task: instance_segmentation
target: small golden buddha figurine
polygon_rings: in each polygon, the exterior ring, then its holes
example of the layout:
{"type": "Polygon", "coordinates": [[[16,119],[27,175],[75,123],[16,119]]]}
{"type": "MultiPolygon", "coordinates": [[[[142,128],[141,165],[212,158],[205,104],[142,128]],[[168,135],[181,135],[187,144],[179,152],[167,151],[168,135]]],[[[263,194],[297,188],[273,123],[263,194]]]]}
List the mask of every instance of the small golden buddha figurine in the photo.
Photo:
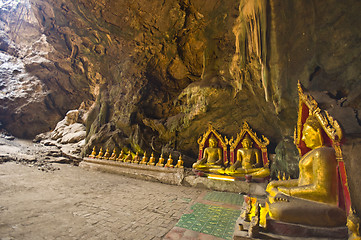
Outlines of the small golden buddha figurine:
{"type": "Polygon", "coordinates": [[[148,163],[146,164],[149,165],[154,166],[155,164],[155,160],[154,153],[152,153],[148,163]]]}
{"type": "Polygon", "coordinates": [[[203,156],[203,158],[199,160],[195,163],[193,164],[193,168],[202,171],[213,171],[218,170],[222,168],[222,149],[218,147],[217,146],[218,141],[217,140],[213,135],[209,140],[209,147],[205,148],[203,156]]]}
{"type": "Polygon", "coordinates": [[[104,153],[103,152],[103,151],[102,147],[101,147],[97,156],[96,157],[96,158],[101,159],[102,159],[104,153]]]}
{"type": "Polygon", "coordinates": [[[110,156],[109,147],[108,149],[107,147],[106,152],[102,158],[103,159],[108,160],[110,156]]]}
{"type": "Polygon", "coordinates": [[[142,159],[140,163],[141,164],[147,164],[148,160],[148,156],[147,158],[146,153],[145,151],[142,159]]]}
{"type": "Polygon", "coordinates": [[[302,157],[299,163],[299,179],[273,181],[269,183],[266,190],[269,194],[268,201],[268,207],[269,215],[272,219],[285,222],[314,226],[325,227],[331,227],[344,226],[346,223],[346,212],[337,206],[338,185],[336,168],[337,164],[335,150],[324,145],[322,134],[322,127],[315,116],[310,115],[306,120],[303,126],[302,135],[302,140],[305,144],[311,150],[302,157]]]}
{"type": "Polygon", "coordinates": [[[124,160],[126,156],[123,150],[122,149],[119,155],[116,159],[116,161],[124,161],[124,160]]]}
{"type": "Polygon", "coordinates": [[[360,220],[356,215],[354,211],[352,210],[347,219],[347,226],[349,230],[349,236],[348,240],[361,240],[360,233],[360,220]]]}
{"type": "Polygon", "coordinates": [[[173,165],[173,160],[171,154],[170,154],[166,164],[165,167],[171,168],[175,167],[173,165]]]}
{"type": "Polygon", "coordinates": [[[224,173],[234,176],[241,176],[250,175],[254,177],[264,177],[269,176],[270,172],[268,168],[263,168],[262,165],[261,155],[259,149],[254,148],[252,147],[253,143],[251,138],[247,135],[242,141],[242,148],[237,149],[237,161],[233,165],[228,168],[224,170],[224,173]]]}
{"type": "Polygon", "coordinates": [[[137,150],[136,154],[133,159],[132,163],[134,163],[139,164],[140,160],[139,152],[137,150]]]}
{"type": "Polygon", "coordinates": [[[115,161],[116,159],[116,150],[114,147],[112,154],[109,159],[110,160],[111,160],[115,161]]]}
{"type": "Polygon", "coordinates": [[[94,145],[92,152],[89,156],[91,158],[95,158],[96,156],[96,148],[94,145]]]}
{"type": "Polygon", "coordinates": [[[156,165],[156,166],[163,167],[164,167],[164,160],[166,159],[163,158],[163,154],[161,154],[157,164],[156,165]]]}
{"type": "Polygon", "coordinates": [[[176,165],[173,167],[178,168],[184,168],[183,163],[185,162],[182,160],[182,156],[180,155],[176,165]]]}
{"type": "Polygon", "coordinates": [[[128,163],[132,163],[133,157],[132,159],[132,154],[129,150],[129,153],[124,160],[124,162],[128,163]]]}

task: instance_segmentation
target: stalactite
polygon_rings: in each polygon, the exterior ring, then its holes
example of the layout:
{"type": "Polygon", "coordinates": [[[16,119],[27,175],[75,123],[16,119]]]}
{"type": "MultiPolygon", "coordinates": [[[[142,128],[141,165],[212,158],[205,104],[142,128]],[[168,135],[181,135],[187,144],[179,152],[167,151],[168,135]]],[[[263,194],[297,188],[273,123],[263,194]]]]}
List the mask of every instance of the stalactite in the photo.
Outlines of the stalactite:
{"type": "Polygon", "coordinates": [[[241,89],[245,81],[251,82],[260,80],[256,77],[259,76],[262,82],[262,87],[264,90],[266,102],[269,100],[268,87],[268,78],[266,62],[267,56],[266,33],[267,29],[266,16],[266,0],[257,0],[249,1],[241,0],[239,7],[239,15],[234,25],[233,30],[235,37],[235,46],[236,50],[233,56],[229,70],[233,78],[232,84],[238,93],[241,89]]]}

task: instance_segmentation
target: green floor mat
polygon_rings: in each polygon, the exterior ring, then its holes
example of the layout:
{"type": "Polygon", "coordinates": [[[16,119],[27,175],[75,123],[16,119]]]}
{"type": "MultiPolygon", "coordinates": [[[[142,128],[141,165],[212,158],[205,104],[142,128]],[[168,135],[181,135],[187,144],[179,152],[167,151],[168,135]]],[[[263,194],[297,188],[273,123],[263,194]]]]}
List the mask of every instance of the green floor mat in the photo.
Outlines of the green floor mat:
{"type": "Polygon", "coordinates": [[[176,226],[199,232],[207,234],[226,239],[232,239],[235,223],[241,212],[240,210],[236,210],[215,206],[205,204],[197,203],[190,208],[193,209],[193,213],[189,214],[184,214],[176,225],[176,226]]]}
{"type": "Polygon", "coordinates": [[[207,200],[215,202],[219,202],[236,205],[242,206],[241,205],[243,202],[243,196],[239,195],[241,194],[233,193],[219,192],[213,191],[215,192],[209,192],[205,195],[204,200],[207,200]]]}

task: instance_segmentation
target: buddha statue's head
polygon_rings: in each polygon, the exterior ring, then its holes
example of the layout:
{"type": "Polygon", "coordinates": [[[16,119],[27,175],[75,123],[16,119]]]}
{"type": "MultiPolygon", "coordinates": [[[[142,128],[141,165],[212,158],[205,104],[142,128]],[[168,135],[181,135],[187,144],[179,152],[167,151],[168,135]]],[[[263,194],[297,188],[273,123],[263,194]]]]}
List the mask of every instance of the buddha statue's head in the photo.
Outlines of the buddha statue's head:
{"type": "Polygon", "coordinates": [[[312,115],[310,115],[306,120],[303,127],[302,134],[302,141],[304,141],[307,147],[313,149],[319,147],[323,145],[322,131],[322,127],[317,119],[317,118],[312,115]]]}
{"type": "Polygon", "coordinates": [[[242,141],[242,145],[244,149],[245,148],[247,149],[252,147],[252,142],[251,138],[247,135],[246,136],[242,141]]]}
{"type": "Polygon", "coordinates": [[[212,136],[209,140],[209,146],[212,147],[216,147],[218,144],[218,142],[216,138],[212,135],[212,136]]]}

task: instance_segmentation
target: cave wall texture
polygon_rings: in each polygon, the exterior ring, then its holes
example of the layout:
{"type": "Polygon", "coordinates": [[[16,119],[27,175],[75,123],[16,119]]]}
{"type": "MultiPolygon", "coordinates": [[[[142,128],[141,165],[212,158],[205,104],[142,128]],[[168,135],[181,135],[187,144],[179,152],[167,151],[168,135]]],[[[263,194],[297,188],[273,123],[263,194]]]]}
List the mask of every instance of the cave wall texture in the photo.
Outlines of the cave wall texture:
{"type": "MultiPolygon", "coordinates": [[[[12,4],[5,0],[1,0],[0,71],[0,120],[3,127],[16,136],[30,138],[41,132],[51,130],[69,109],[81,108],[89,111],[86,121],[87,137],[86,153],[93,145],[114,148],[128,147],[135,151],[140,149],[157,152],[183,152],[188,167],[195,160],[197,153],[197,139],[206,129],[209,122],[221,133],[229,138],[236,135],[245,120],[255,131],[271,139],[270,151],[274,152],[276,145],[292,136],[296,122],[298,102],[297,87],[298,80],[314,94],[323,109],[327,109],[340,123],[348,140],[345,145],[346,165],[350,174],[349,181],[353,199],[361,200],[361,194],[354,191],[361,182],[357,172],[361,170],[357,152],[361,130],[361,57],[361,20],[359,16],[361,2],[357,0],[336,1],[298,0],[169,0],[165,1],[91,0],[26,0],[12,4]]],[[[355,207],[360,212],[360,203],[355,207]]]]}

